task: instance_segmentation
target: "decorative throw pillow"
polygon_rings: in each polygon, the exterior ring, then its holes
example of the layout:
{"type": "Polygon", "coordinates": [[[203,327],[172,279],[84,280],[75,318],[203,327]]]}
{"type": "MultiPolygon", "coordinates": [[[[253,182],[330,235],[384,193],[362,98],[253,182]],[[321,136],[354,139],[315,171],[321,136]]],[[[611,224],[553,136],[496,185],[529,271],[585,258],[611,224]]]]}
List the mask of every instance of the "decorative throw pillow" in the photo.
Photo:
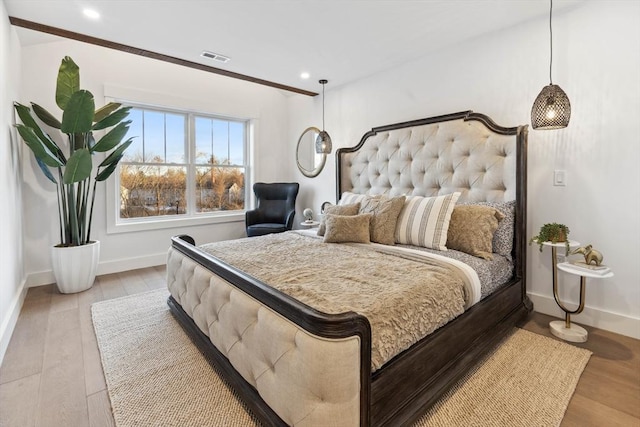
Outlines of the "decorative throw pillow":
{"type": "Polygon", "coordinates": [[[327,214],[339,215],[348,216],[356,215],[359,213],[360,203],[352,203],[354,204],[336,205],[326,206],[325,208],[324,215],[319,226],[317,233],[318,236],[324,236],[325,232],[325,221],[327,214]]]}
{"type": "Polygon", "coordinates": [[[515,200],[504,202],[464,202],[459,205],[475,205],[492,207],[496,209],[505,216],[503,219],[499,221],[498,227],[493,236],[492,248],[492,252],[500,254],[510,260],[512,259],[511,252],[512,254],[513,247],[515,224],[515,200]]]}
{"type": "Polygon", "coordinates": [[[369,228],[372,214],[363,214],[348,216],[327,214],[325,218],[326,229],[323,241],[326,243],[340,243],[344,242],[365,243],[370,243],[370,235],[369,228]]]}
{"type": "Polygon", "coordinates": [[[396,243],[411,245],[446,251],[447,234],[450,218],[455,204],[461,193],[456,191],[455,193],[434,197],[411,196],[407,197],[397,222],[395,236],[396,243]]]}
{"type": "Polygon", "coordinates": [[[492,252],[492,242],[494,233],[498,227],[499,221],[505,216],[494,208],[486,206],[472,205],[459,205],[454,208],[451,216],[449,226],[446,245],[448,249],[455,249],[483,259],[489,260],[493,259],[492,252]]]}
{"type": "Polygon", "coordinates": [[[361,203],[366,196],[367,195],[354,193],[346,191],[344,192],[343,192],[340,199],[338,203],[339,205],[343,205],[357,203],[361,203]]]}
{"type": "Polygon", "coordinates": [[[402,196],[390,198],[386,196],[367,196],[361,203],[359,213],[372,213],[370,228],[370,241],[388,245],[394,245],[396,224],[400,213],[404,206],[405,196],[402,196]]]}

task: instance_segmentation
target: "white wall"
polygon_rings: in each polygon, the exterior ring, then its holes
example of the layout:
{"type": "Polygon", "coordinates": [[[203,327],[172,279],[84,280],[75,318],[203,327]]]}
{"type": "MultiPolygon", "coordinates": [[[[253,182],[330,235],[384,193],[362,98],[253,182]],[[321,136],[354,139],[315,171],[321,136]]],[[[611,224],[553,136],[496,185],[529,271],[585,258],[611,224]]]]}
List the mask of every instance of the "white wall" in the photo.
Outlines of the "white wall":
{"type": "MultiPolygon", "coordinates": [[[[554,81],[566,91],[572,103],[572,118],[568,128],[554,131],[529,131],[528,220],[528,237],[533,236],[544,222],[563,222],[571,228],[571,238],[601,250],[616,276],[610,279],[587,281],[586,310],[573,320],[640,338],[640,190],[640,30],[640,2],[620,1],[591,1],[579,7],[554,14],[554,81]],[[552,178],[554,169],[566,170],[567,187],[553,187],[552,178]]],[[[326,87],[326,127],[337,147],[355,145],[363,134],[375,126],[470,109],[488,115],[502,125],[511,126],[530,123],[530,108],[540,89],[548,83],[549,50],[548,19],[544,18],[447,48],[403,66],[339,88],[326,87]]],[[[560,316],[552,294],[550,252],[540,253],[532,246],[527,259],[528,288],[537,311],[560,316]]],[[[311,206],[317,213],[323,200],[335,201],[335,155],[331,156],[324,171],[315,179],[306,178],[296,170],[293,176],[301,183],[300,208],[311,206]]],[[[300,96],[289,99],[289,142],[293,151],[299,134],[305,127],[321,123],[320,97],[310,100],[300,96]]],[[[578,278],[561,274],[561,294],[569,303],[578,301],[578,278]]]]}
{"type": "Polygon", "coordinates": [[[4,3],[0,1],[0,74],[2,78],[0,82],[0,192],[2,199],[0,206],[0,267],[0,363],[2,362],[7,346],[25,296],[23,265],[23,243],[21,213],[22,189],[20,171],[20,144],[13,126],[13,101],[17,98],[20,79],[20,48],[15,31],[10,25],[4,3]]]}
{"type": "MultiPolygon", "coordinates": [[[[94,94],[98,106],[104,105],[104,88],[129,88],[142,97],[170,107],[188,106],[199,111],[254,119],[255,127],[254,169],[252,174],[256,180],[275,181],[284,179],[291,174],[291,165],[287,161],[283,166],[282,157],[291,155],[286,142],[288,121],[286,99],[289,95],[279,90],[112,50],[69,40],[23,47],[20,101],[24,103],[31,101],[37,102],[59,117],[61,112],[55,104],[55,86],[58,68],[63,57],[70,56],[80,66],[81,86],[94,94]]],[[[234,222],[120,234],[106,234],[105,186],[101,186],[97,196],[91,236],[101,241],[101,258],[98,274],[163,263],[171,236],[184,233],[191,234],[200,243],[244,236],[244,218],[234,222]]],[[[29,151],[25,149],[24,164],[25,249],[27,255],[25,265],[29,286],[53,282],[48,248],[58,242],[58,225],[56,213],[55,187],[43,177],[29,151]]]]}

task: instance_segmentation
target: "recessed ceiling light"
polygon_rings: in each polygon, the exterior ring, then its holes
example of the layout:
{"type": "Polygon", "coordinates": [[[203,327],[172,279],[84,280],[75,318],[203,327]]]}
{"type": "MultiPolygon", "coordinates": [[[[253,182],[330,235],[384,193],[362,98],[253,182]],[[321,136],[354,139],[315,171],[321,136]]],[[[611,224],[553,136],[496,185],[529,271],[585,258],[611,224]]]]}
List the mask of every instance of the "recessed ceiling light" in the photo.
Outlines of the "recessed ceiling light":
{"type": "Polygon", "coordinates": [[[300,74],[300,78],[303,79],[308,79],[310,78],[310,74],[307,72],[303,72],[300,74]]]}
{"type": "Polygon", "coordinates": [[[91,19],[96,20],[100,18],[100,14],[96,11],[92,9],[85,8],[84,10],[83,8],[83,13],[86,17],[91,19]]]}

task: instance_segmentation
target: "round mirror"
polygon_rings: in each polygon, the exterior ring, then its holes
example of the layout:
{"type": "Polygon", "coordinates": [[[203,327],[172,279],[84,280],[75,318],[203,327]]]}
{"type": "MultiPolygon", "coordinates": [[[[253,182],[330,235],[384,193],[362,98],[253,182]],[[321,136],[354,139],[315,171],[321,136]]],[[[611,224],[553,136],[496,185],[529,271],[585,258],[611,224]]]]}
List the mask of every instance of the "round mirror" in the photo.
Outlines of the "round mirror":
{"type": "Polygon", "coordinates": [[[309,127],[302,133],[298,141],[296,151],[296,159],[298,168],[302,174],[308,177],[316,177],[322,170],[325,164],[327,155],[323,153],[316,153],[315,148],[315,142],[318,135],[321,131],[315,127],[309,127]]]}

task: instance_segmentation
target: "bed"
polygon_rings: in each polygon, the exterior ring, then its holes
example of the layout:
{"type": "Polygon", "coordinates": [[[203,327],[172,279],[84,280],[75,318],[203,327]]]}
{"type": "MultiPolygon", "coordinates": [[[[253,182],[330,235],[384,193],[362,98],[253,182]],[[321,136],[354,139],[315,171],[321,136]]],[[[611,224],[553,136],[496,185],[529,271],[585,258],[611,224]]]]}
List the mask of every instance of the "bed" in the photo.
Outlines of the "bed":
{"type": "MultiPolygon", "coordinates": [[[[526,126],[502,127],[485,115],[468,111],[373,128],[353,147],[336,150],[336,205],[350,206],[351,198],[403,198],[404,202],[449,199],[455,193],[455,206],[509,204],[512,208],[507,253],[492,255],[499,261],[470,268],[466,262],[479,256],[425,249],[411,240],[409,230],[400,245],[326,243],[310,233],[292,231],[283,234],[198,246],[192,237],[184,235],[173,237],[167,260],[168,304],[175,317],[260,422],[266,425],[333,425],[337,426],[410,425],[457,380],[534,308],[526,295],[526,126]],[[395,304],[394,288],[414,286],[408,276],[451,282],[446,289],[462,296],[432,326],[409,326],[411,338],[389,350],[389,332],[378,325],[413,324],[413,317],[421,317],[421,303],[401,322],[393,319],[377,320],[372,312],[393,312],[395,304]],[[342,272],[360,265],[385,265],[361,281],[364,290],[351,291],[352,287],[343,285],[352,279],[342,272]],[[369,297],[353,303],[346,295],[327,303],[339,289],[369,297]],[[378,295],[368,287],[378,276],[392,285],[378,295]],[[307,289],[298,289],[300,281],[312,283],[328,298],[307,295],[307,289]],[[391,270],[405,271],[406,279],[390,279],[391,270]],[[345,259],[340,268],[327,268],[339,259],[345,259]],[[433,266],[428,270],[422,270],[425,256],[433,266]],[[414,328],[427,330],[424,335],[416,334],[414,328]],[[363,310],[348,309],[363,303],[363,310]],[[285,258],[285,262],[277,264],[277,258],[285,258]]],[[[327,234],[335,235],[334,221],[354,225],[357,217],[326,215],[327,234]]],[[[394,236],[398,240],[401,220],[409,205],[403,205],[394,236]]],[[[441,306],[444,298],[424,297],[426,302],[441,306]]]]}

